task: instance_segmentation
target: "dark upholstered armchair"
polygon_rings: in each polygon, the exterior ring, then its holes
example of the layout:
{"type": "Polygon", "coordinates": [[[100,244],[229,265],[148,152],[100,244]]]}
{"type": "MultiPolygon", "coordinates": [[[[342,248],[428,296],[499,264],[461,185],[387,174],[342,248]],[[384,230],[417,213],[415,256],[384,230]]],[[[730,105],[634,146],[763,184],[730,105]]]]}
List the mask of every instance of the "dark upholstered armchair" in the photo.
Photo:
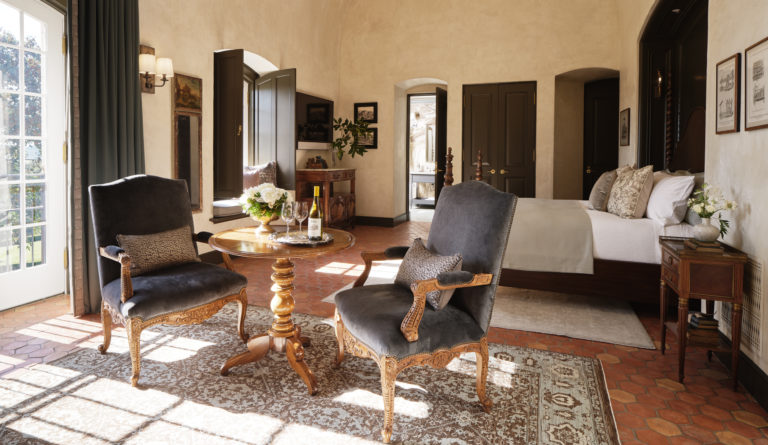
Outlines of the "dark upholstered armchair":
{"type": "MultiPolygon", "coordinates": [[[[194,233],[190,201],[185,181],[138,174],[107,184],[89,186],[91,210],[97,248],[99,252],[98,270],[102,297],[101,314],[105,338],[98,350],[104,355],[110,345],[112,320],[126,326],[132,364],[132,385],[136,387],[140,372],[140,336],[143,329],[159,323],[178,325],[199,323],[215,314],[227,303],[236,301],[239,306],[237,334],[245,341],[244,322],[247,307],[246,278],[242,275],[215,265],[194,261],[165,267],[135,276],[131,276],[131,258],[123,248],[117,246],[117,235],[148,235],[188,226],[190,235],[194,241],[206,243],[211,234],[206,232],[194,233]]],[[[197,247],[191,240],[189,249],[196,260],[197,247]]]]}
{"type": "Polygon", "coordinates": [[[351,289],[337,294],[335,319],[338,348],[336,364],[341,365],[345,351],[359,357],[374,359],[380,367],[385,416],[382,436],[385,443],[389,442],[392,434],[395,381],[400,371],[415,365],[429,365],[436,368],[444,367],[462,352],[475,352],[477,356],[477,393],[484,410],[489,411],[492,403],[484,394],[488,365],[487,335],[503,258],[517,200],[516,196],[501,192],[482,182],[473,181],[443,188],[434,216],[426,246],[431,252],[440,255],[462,254],[464,270],[440,273],[435,279],[415,281],[408,289],[397,284],[363,285],[370,271],[372,261],[403,258],[408,247],[392,247],[383,252],[362,252],[366,269],[351,289]],[[452,288],[457,289],[446,307],[439,311],[425,305],[427,292],[452,288]]]}

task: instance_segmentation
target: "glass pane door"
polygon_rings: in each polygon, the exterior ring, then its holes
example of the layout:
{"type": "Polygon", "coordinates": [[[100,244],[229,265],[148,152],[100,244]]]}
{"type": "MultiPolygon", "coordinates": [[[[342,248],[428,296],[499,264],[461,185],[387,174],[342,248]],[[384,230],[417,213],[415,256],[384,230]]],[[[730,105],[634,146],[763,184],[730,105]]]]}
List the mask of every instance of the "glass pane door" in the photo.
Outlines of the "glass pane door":
{"type": "Polygon", "coordinates": [[[63,16],[38,0],[0,0],[0,290],[0,310],[63,292],[66,274],[64,266],[66,182],[62,151],[65,128],[65,73],[61,42],[63,31],[63,16]]]}

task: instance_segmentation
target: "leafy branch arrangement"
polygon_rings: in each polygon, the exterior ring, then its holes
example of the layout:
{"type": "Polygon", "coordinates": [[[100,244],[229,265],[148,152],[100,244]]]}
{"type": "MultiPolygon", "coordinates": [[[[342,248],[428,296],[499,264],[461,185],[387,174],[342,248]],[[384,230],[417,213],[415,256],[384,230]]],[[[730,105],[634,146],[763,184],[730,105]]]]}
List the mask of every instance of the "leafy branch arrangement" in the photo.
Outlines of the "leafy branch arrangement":
{"type": "Polygon", "coordinates": [[[351,121],[346,118],[342,120],[340,117],[333,120],[333,130],[342,134],[334,140],[331,145],[336,157],[341,160],[345,152],[352,157],[356,155],[364,155],[367,151],[366,147],[359,143],[361,137],[368,133],[368,122],[364,121],[351,121]]]}

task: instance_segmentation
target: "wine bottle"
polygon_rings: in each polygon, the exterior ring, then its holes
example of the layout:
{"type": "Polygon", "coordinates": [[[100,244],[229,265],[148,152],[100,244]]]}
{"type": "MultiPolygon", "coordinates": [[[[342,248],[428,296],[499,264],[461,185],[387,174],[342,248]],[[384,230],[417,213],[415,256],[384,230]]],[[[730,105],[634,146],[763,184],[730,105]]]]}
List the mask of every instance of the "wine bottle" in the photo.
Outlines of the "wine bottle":
{"type": "Polygon", "coordinates": [[[308,238],[312,241],[322,241],[322,217],[323,219],[322,211],[319,199],[319,186],[314,186],[314,196],[312,206],[308,218],[308,238]]]}

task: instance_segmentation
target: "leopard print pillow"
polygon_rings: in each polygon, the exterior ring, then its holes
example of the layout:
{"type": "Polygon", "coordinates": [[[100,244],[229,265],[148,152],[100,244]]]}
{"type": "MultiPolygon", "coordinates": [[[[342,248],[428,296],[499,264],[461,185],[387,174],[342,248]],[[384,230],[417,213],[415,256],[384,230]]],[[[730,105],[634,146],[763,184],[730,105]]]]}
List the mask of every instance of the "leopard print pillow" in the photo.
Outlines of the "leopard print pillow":
{"type": "MultiPolygon", "coordinates": [[[[462,262],[462,258],[461,254],[445,256],[440,256],[433,253],[426,249],[421,239],[417,238],[406,253],[401,264],[396,277],[395,283],[409,288],[412,283],[416,281],[436,278],[439,273],[450,271],[456,271],[461,270],[462,262]]],[[[454,289],[428,292],[426,297],[427,301],[434,309],[439,310],[445,307],[453,294],[454,289]]]]}
{"type": "Polygon", "coordinates": [[[126,235],[118,234],[116,238],[120,247],[124,249],[131,259],[131,276],[136,276],[166,267],[185,263],[201,261],[195,250],[190,226],[183,226],[179,228],[159,233],[144,235],[126,235]]]}

